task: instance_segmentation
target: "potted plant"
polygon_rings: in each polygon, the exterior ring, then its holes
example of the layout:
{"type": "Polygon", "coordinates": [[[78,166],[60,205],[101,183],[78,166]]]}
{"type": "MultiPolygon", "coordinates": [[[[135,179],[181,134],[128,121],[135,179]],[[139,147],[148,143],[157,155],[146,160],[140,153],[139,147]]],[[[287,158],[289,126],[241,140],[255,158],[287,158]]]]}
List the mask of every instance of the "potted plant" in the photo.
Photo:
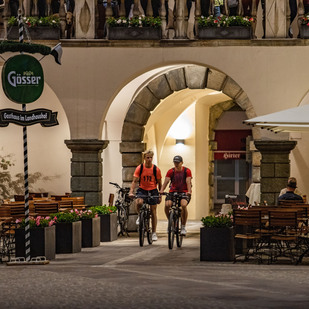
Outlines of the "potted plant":
{"type": "Polygon", "coordinates": [[[56,253],[75,253],[81,251],[82,237],[82,226],[80,218],[80,212],[76,209],[66,212],[60,212],[53,215],[55,220],[56,228],[56,253]]]}
{"type": "Polygon", "coordinates": [[[120,18],[111,17],[107,19],[108,31],[108,39],[113,40],[133,40],[131,39],[140,40],[156,40],[161,39],[161,19],[158,17],[153,17],[142,16],[138,17],[129,18],[123,17],[118,17],[120,18]]]}
{"type": "Polygon", "coordinates": [[[301,19],[300,36],[300,38],[308,39],[309,37],[309,15],[305,15],[307,16],[303,16],[301,19]]]}
{"type": "Polygon", "coordinates": [[[84,211],[80,211],[80,217],[82,225],[82,247],[95,247],[100,245],[100,218],[97,213],[93,211],[90,209],[84,211]]]}
{"type": "MultiPolygon", "coordinates": [[[[44,256],[49,260],[55,259],[56,246],[55,237],[55,222],[53,218],[48,216],[46,217],[37,216],[36,218],[29,216],[30,232],[30,253],[31,257],[44,256]]],[[[19,224],[19,228],[15,230],[15,257],[25,257],[25,219],[17,219],[15,223],[19,224]]]]}
{"type": "Polygon", "coordinates": [[[116,212],[118,207],[112,206],[102,205],[104,206],[94,206],[89,209],[96,213],[97,213],[100,218],[100,241],[103,242],[113,241],[117,239],[117,216],[116,212]]]}
{"type": "MultiPolygon", "coordinates": [[[[28,32],[30,37],[33,40],[58,40],[60,37],[60,21],[59,17],[53,16],[49,16],[45,17],[23,17],[24,29],[24,38],[28,38],[27,37],[28,32]]],[[[18,29],[18,19],[12,15],[8,22],[9,27],[8,30],[8,34],[7,39],[18,40],[19,36],[18,29]]]]}
{"type": "Polygon", "coordinates": [[[200,261],[233,261],[235,256],[234,241],[234,237],[232,217],[231,213],[227,214],[219,214],[214,216],[212,215],[205,217],[201,219],[203,226],[200,230],[200,261]]]}
{"type": "Polygon", "coordinates": [[[201,39],[250,39],[252,34],[252,24],[254,20],[251,16],[251,18],[239,16],[227,16],[223,15],[216,17],[212,15],[207,17],[201,16],[198,20],[198,37],[201,39]]]}

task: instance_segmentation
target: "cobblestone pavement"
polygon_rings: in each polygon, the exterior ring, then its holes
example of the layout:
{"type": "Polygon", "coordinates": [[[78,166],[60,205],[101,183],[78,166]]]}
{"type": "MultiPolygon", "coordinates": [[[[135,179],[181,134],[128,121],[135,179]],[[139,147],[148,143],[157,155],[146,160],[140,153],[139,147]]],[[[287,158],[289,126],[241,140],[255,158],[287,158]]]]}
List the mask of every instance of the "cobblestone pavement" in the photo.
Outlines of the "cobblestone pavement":
{"type": "Polygon", "coordinates": [[[184,240],[183,247],[171,250],[167,249],[167,238],[163,227],[159,232],[159,240],[151,245],[147,244],[143,247],[139,247],[137,233],[130,233],[130,237],[121,237],[116,241],[108,243],[101,243],[100,247],[83,249],[81,253],[57,255],[55,260],[46,265],[20,266],[12,266],[0,265],[0,305],[0,309],[55,308],[135,308],[166,308],[170,309],[193,308],[309,308],[309,262],[298,266],[287,264],[273,265],[249,263],[213,262],[200,262],[199,257],[199,236],[197,229],[189,228],[190,232],[184,240]]]}

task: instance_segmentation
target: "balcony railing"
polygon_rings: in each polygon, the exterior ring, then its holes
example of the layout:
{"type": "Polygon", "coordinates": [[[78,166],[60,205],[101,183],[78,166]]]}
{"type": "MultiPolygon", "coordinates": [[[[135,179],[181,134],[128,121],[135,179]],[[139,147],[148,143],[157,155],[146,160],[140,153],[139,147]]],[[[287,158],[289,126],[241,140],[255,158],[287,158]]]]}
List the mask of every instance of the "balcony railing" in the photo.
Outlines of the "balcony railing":
{"type": "MultiPolygon", "coordinates": [[[[0,7],[2,11],[2,31],[6,37],[9,18],[20,10],[24,16],[48,16],[54,14],[59,14],[61,26],[61,38],[66,38],[67,20],[67,11],[73,11],[74,21],[73,39],[103,39],[108,38],[108,27],[105,21],[111,16],[117,17],[158,16],[162,19],[161,34],[162,39],[177,40],[189,40],[198,39],[198,19],[202,16],[215,15],[215,0],[77,0],[47,0],[43,1],[35,0],[4,0],[0,7]]],[[[224,0],[224,4],[220,8],[221,14],[253,17],[253,38],[261,39],[286,38],[297,38],[301,27],[301,20],[309,11],[309,0],[295,0],[295,2],[288,0],[238,0],[238,7],[230,8],[227,0],[224,0]]]]}

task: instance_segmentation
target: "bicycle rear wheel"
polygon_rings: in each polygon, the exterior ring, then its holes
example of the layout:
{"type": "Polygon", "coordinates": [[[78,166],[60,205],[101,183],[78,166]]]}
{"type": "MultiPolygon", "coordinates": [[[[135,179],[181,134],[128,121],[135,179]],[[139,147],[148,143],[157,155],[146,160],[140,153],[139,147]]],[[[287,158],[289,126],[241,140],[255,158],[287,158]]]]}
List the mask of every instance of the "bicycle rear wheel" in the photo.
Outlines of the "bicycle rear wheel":
{"type": "Polygon", "coordinates": [[[173,247],[175,234],[175,230],[174,215],[172,211],[171,211],[169,215],[168,228],[168,245],[169,249],[172,249],[173,247]]]}
{"type": "Polygon", "coordinates": [[[175,228],[176,234],[176,239],[177,247],[181,247],[182,246],[183,236],[182,234],[181,236],[181,219],[179,216],[176,220],[176,224],[175,228]]]}
{"type": "Polygon", "coordinates": [[[144,213],[142,212],[140,212],[139,217],[139,243],[141,247],[144,245],[145,228],[144,215],[144,213]]]}
{"type": "Polygon", "coordinates": [[[125,228],[125,218],[126,214],[125,213],[125,209],[121,207],[122,208],[118,208],[118,220],[119,228],[118,237],[120,234],[124,236],[125,228]]]}

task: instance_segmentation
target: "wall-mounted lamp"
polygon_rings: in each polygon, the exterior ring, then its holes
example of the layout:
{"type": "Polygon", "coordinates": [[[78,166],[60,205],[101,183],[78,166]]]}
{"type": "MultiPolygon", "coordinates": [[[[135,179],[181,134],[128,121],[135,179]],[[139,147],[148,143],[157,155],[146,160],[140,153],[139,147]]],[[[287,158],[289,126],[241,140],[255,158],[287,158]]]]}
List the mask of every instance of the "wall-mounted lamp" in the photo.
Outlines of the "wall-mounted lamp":
{"type": "Polygon", "coordinates": [[[184,146],[185,142],[185,139],[176,139],[176,144],[183,144],[184,146]]]}

